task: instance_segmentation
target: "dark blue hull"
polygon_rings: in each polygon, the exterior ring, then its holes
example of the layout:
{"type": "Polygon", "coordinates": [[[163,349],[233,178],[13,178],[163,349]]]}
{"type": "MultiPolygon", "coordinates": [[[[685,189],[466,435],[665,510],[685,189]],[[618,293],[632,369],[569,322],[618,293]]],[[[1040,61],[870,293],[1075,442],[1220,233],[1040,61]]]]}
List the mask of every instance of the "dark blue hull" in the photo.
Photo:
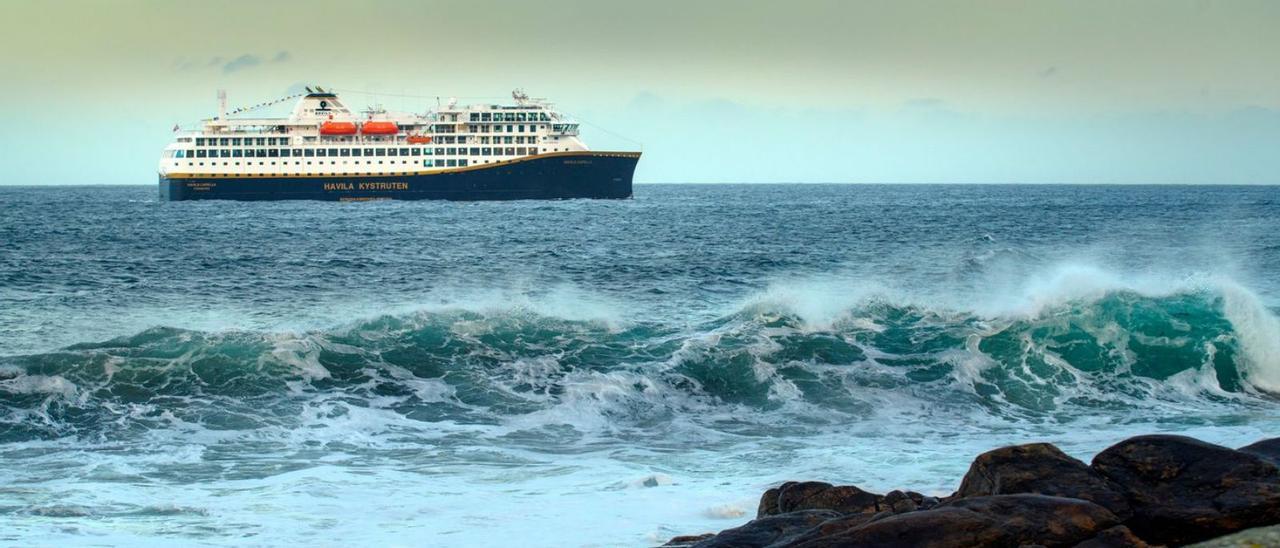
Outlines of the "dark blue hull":
{"type": "Polygon", "coordinates": [[[435,173],[409,172],[398,175],[327,175],[265,176],[179,174],[161,175],[159,182],[161,200],[310,200],[355,201],[389,199],[404,200],[499,200],[588,198],[609,199],[629,198],[632,194],[632,178],[640,153],[602,152],[548,153],[503,163],[452,169],[435,173]]]}

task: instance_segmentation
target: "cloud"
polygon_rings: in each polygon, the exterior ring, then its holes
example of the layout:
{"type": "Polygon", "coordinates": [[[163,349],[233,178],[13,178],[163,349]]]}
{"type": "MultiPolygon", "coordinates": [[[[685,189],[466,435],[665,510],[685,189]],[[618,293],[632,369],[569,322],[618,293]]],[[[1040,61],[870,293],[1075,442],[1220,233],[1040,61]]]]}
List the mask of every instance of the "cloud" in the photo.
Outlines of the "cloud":
{"type": "Polygon", "coordinates": [[[271,63],[279,63],[286,62],[292,59],[291,53],[285,50],[281,50],[272,58],[271,63]]]}
{"type": "Polygon", "coordinates": [[[261,57],[251,54],[243,54],[227,63],[223,67],[223,72],[227,73],[231,73],[254,67],[262,63],[261,57]]]}

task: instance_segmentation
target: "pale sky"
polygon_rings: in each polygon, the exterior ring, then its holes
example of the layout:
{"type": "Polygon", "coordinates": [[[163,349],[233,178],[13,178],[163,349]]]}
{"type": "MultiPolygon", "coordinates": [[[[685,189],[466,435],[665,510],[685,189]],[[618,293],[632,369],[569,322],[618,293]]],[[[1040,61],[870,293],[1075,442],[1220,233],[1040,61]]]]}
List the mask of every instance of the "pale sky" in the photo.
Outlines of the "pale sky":
{"type": "Polygon", "coordinates": [[[343,95],[357,109],[376,101],[393,110],[424,110],[436,100],[400,97],[505,97],[518,86],[587,121],[585,140],[596,150],[639,147],[598,127],[644,145],[636,182],[1173,183],[1280,183],[1280,2],[1270,1],[776,1],[361,1],[5,1],[1,3],[0,82],[0,184],[154,184],[156,164],[176,122],[188,126],[216,113],[216,90],[226,88],[232,108],[279,98],[310,84],[363,92],[343,95]]]}

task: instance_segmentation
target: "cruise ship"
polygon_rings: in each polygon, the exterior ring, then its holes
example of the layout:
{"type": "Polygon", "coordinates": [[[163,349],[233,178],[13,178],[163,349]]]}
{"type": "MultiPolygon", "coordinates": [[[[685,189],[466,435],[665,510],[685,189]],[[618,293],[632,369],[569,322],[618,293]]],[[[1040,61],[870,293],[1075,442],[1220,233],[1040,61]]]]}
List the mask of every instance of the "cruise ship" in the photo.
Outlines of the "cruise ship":
{"type": "Polygon", "coordinates": [[[220,92],[218,117],[203,121],[198,131],[184,131],[175,126],[175,140],[164,149],[159,167],[159,191],[162,200],[321,200],[354,201],[394,199],[489,200],[598,198],[610,200],[631,197],[632,179],[640,151],[591,151],[579,136],[579,124],[555,109],[552,104],[517,90],[508,104],[459,104],[454,99],[422,114],[390,112],[375,106],[355,114],[333,90],[307,87],[307,92],[258,106],[298,99],[288,118],[239,118],[240,109],[228,115],[225,93],[220,92]]]}

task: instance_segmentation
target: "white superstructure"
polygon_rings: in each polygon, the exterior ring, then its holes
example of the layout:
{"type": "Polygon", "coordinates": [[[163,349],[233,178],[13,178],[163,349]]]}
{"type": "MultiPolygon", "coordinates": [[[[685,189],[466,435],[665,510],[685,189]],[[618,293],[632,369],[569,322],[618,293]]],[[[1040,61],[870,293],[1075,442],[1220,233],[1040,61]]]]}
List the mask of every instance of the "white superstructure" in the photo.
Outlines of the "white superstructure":
{"type": "Polygon", "coordinates": [[[474,104],[459,106],[451,99],[447,105],[422,114],[392,113],[376,107],[354,114],[334,92],[308,88],[309,93],[300,97],[288,118],[234,118],[225,114],[225,95],[219,94],[219,117],[204,121],[199,131],[175,131],[176,139],[165,148],[158,170],[162,176],[178,174],[190,176],[231,177],[330,175],[382,175],[443,171],[505,162],[543,154],[589,150],[578,137],[578,124],[555,110],[546,100],[532,99],[520,91],[513,92],[513,104],[474,104]]]}

